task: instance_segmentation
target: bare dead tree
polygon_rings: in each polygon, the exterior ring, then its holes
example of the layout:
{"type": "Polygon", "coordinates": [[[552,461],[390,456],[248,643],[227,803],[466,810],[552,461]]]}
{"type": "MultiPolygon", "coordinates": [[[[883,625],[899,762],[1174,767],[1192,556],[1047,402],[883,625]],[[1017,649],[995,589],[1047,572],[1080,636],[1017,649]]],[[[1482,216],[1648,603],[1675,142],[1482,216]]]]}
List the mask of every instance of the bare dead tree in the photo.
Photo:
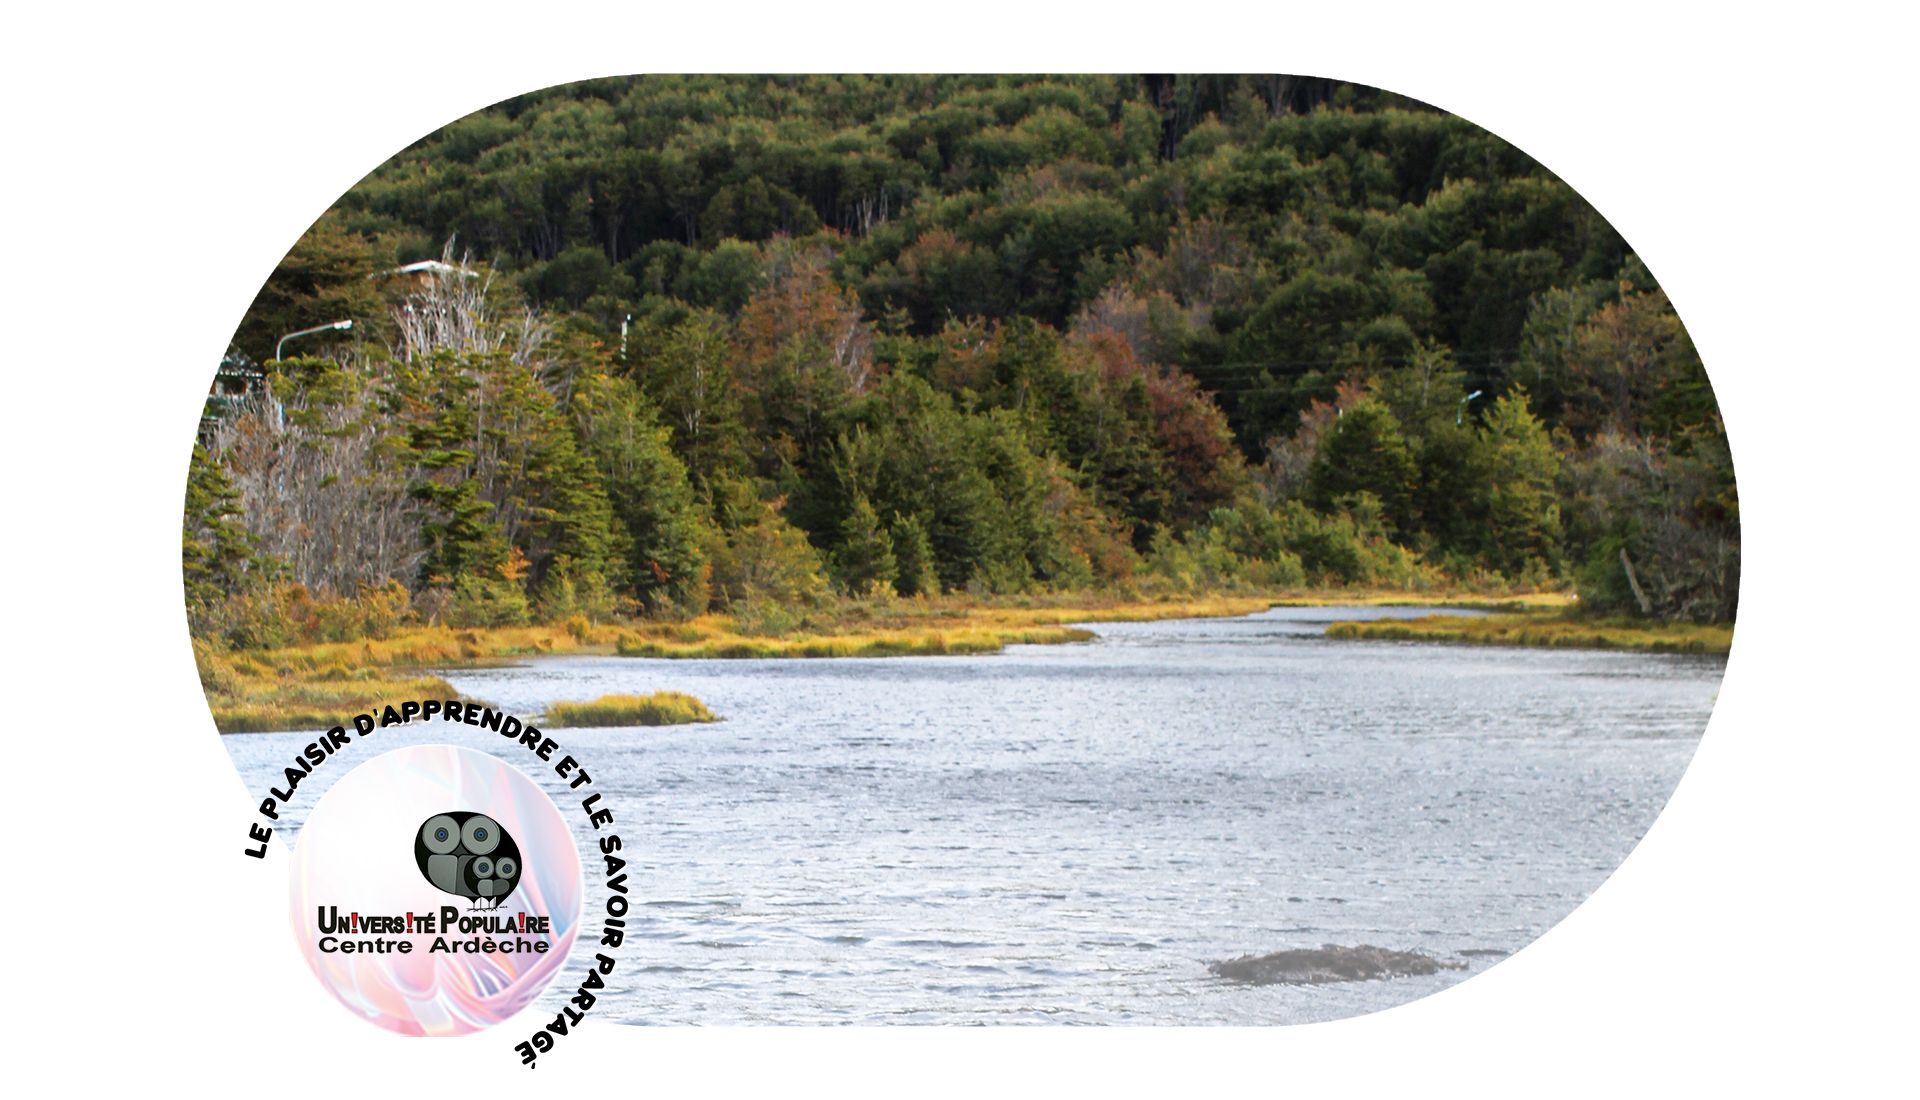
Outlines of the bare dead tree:
{"type": "Polygon", "coordinates": [[[882,183],[876,190],[862,193],[854,197],[849,204],[851,227],[861,236],[867,235],[877,226],[887,221],[891,215],[893,203],[892,188],[882,183]]]}
{"type": "Polygon", "coordinates": [[[287,564],[293,579],[316,592],[351,594],[362,584],[376,585],[391,579],[410,584],[422,559],[419,517],[407,490],[413,469],[393,460],[382,446],[382,419],[369,407],[370,387],[363,387],[341,402],[317,406],[301,395],[283,402],[270,387],[256,394],[212,430],[211,447],[223,457],[240,495],[242,521],[266,551],[287,564]]]}
{"type": "Polygon", "coordinates": [[[1115,284],[1107,287],[1081,310],[1071,323],[1071,330],[1076,336],[1091,337],[1109,333],[1124,341],[1140,361],[1163,365],[1176,361],[1178,347],[1168,339],[1177,340],[1177,329],[1191,330],[1205,325],[1212,314],[1206,304],[1183,305],[1166,290],[1154,290],[1142,293],[1123,285],[1115,284]]]}
{"type": "Polygon", "coordinates": [[[1570,466],[1575,507],[1585,511],[1589,523],[1606,530],[1625,517],[1635,533],[1631,555],[1624,545],[1617,556],[1622,574],[1642,612],[1668,618],[1708,621],[1731,621],[1736,606],[1740,558],[1737,523],[1703,510],[1722,492],[1713,463],[1698,455],[1676,456],[1650,440],[1608,431],[1594,438],[1570,466]]]}
{"type": "Polygon", "coordinates": [[[392,311],[400,339],[395,352],[408,362],[445,350],[464,355],[487,355],[504,351],[517,365],[530,366],[552,332],[550,326],[529,306],[502,312],[497,306],[493,271],[476,268],[469,252],[456,259],[451,238],[444,247],[440,265],[426,272],[421,286],[392,311]]]}
{"type": "Polygon", "coordinates": [[[1277,433],[1267,440],[1264,461],[1256,472],[1256,483],[1266,504],[1271,508],[1289,500],[1304,498],[1309,486],[1313,464],[1318,455],[1323,438],[1340,414],[1340,407],[1322,402],[1315,402],[1301,413],[1296,431],[1289,437],[1277,433]]]}
{"type": "Polygon", "coordinates": [[[858,307],[837,311],[831,333],[831,358],[833,367],[843,379],[848,390],[856,394],[866,393],[872,379],[874,333],[861,316],[858,307]]]}

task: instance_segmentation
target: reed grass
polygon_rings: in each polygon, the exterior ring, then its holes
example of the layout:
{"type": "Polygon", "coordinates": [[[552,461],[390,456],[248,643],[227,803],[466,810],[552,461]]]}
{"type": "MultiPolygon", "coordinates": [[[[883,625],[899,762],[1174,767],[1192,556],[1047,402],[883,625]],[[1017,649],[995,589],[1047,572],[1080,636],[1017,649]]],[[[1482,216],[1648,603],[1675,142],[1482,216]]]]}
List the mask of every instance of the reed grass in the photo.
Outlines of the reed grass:
{"type": "Polygon", "coordinates": [[[321,730],[346,722],[351,716],[393,701],[413,699],[457,699],[461,695],[442,678],[430,676],[383,676],[369,669],[374,674],[346,679],[325,680],[301,678],[244,677],[218,689],[210,687],[205,694],[218,731],[223,734],[297,730],[321,730]]]}
{"type": "Polygon", "coordinates": [[[616,653],[629,657],[683,659],[896,657],[976,654],[997,652],[1009,644],[1050,644],[1091,640],[1095,635],[1086,629],[1055,626],[948,630],[929,629],[832,635],[805,635],[793,637],[752,637],[723,632],[690,642],[661,641],[624,636],[617,642],[616,653]]]}
{"type": "Polygon", "coordinates": [[[1276,606],[1318,607],[1323,606],[1439,606],[1497,612],[1515,612],[1541,610],[1570,610],[1578,606],[1577,598],[1572,592],[1549,591],[1496,595],[1470,592],[1445,592],[1413,593],[1390,590],[1312,590],[1279,594],[1271,602],[1276,606]]]}
{"type": "Polygon", "coordinates": [[[715,722],[721,720],[702,701],[688,694],[672,691],[661,691],[647,695],[609,694],[588,702],[557,702],[549,705],[541,720],[546,724],[557,728],[656,726],[715,722]]]}
{"type": "Polygon", "coordinates": [[[1017,597],[984,604],[953,598],[845,602],[816,614],[799,629],[783,635],[748,634],[728,615],[707,615],[681,624],[654,624],[621,632],[613,650],[620,656],[666,659],[819,658],[963,655],[993,653],[1015,644],[1059,644],[1092,640],[1094,633],[1072,623],[1233,616],[1264,610],[1273,602],[1265,597],[1224,597],[1146,600],[1082,595],[1017,597]]]}
{"type": "Polygon", "coordinates": [[[1732,625],[1652,622],[1618,617],[1588,617],[1565,611],[1536,611],[1475,617],[1438,615],[1405,620],[1332,623],[1325,631],[1329,638],[1555,648],[1610,649],[1665,653],[1726,654],[1731,647],[1732,625]]]}

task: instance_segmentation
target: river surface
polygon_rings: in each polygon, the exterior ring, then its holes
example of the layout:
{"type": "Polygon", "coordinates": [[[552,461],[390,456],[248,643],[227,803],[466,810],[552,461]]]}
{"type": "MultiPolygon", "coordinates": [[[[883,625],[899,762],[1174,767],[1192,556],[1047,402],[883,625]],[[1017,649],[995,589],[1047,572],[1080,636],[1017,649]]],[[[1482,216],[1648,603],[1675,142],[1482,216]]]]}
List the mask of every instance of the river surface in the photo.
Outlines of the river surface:
{"type": "MultiPolygon", "coordinates": [[[[1243,618],[1090,625],[1098,640],[973,657],[677,661],[565,656],[443,674],[463,695],[531,716],[549,702],[664,689],[691,691],[726,719],[722,724],[635,730],[553,730],[618,814],[636,903],[622,959],[595,1017],[640,1024],[845,1023],[1295,1023],[1351,1016],[1414,1000],[1486,969],[1562,919],[1620,863],[1663,807],[1702,735],[1725,664],[1722,658],[1325,640],[1326,622],[1433,613],[1413,608],[1281,608],[1243,618]],[[1210,960],[1325,944],[1370,944],[1463,965],[1431,975],[1312,986],[1243,986],[1209,974],[1210,960]]],[[[413,743],[464,743],[524,764],[586,836],[576,793],[496,734],[437,721],[379,731],[315,774],[316,786],[380,751],[413,743]]],[[[234,735],[225,740],[251,791],[263,793],[312,733],[234,735]]],[[[291,839],[322,791],[302,785],[279,836],[291,839]]],[[[579,956],[585,957],[605,901],[590,888],[579,956]]],[[[550,1007],[565,999],[561,981],[542,997],[550,1007]]]]}

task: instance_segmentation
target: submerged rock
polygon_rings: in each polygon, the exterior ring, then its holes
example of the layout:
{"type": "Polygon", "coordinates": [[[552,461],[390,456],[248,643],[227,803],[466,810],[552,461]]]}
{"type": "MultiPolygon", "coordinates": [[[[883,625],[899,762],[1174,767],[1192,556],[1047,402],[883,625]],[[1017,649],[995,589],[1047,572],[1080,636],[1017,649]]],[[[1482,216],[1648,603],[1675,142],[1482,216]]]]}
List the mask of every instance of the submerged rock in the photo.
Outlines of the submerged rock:
{"type": "Polygon", "coordinates": [[[1280,951],[1258,956],[1248,955],[1209,964],[1209,971],[1223,978],[1255,985],[1278,984],[1319,984],[1332,982],[1369,980],[1387,977],[1431,975],[1443,969],[1465,969],[1464,964],[1441,961],[1421,953],[1396,951],[1369,945],[1347,946],[1328,944],[1319,948],[1280,951]]]}

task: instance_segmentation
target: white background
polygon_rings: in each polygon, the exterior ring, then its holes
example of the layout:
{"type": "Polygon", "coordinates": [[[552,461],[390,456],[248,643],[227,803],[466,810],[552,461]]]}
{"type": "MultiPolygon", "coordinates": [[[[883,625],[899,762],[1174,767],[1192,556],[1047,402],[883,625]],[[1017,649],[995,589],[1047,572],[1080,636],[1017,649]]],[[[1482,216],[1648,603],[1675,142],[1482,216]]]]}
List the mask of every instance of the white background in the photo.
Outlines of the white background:
{"type": "Polygon", "coordinates": [[[439,1096],[535,1087],[632,1093],[1219,1094],[1883,1093],[1913,1089],[1913,887],[1912,529],[1915,199],[1907,29],[1847,2],[1716,15],[1680,4],[1395,4],[1238,6],[1102,4],[1077,13],[973,1],[954,5],[616,6],[470,3],[419,10],[388,4],[12,11],[6,36],[5,302],[6,668],[4,916],[8,1078],[45,1078],[92,1092],[305,1095],[355,1088],[439,1096]],[[1545,938],[1463,986],[1399,1009],[1337,1024],[1275,1029],[647,1030],[587,1025],[528,1074],[510,1052],[532,1018],[463,1041],[402,1041],[348,1018],[301,967],[287,931],[285,863],[242,857],[249,804],[206,715],[185,639],[177,534],[188,449],[209,373],[252,294],[296,236],[355,179],[422,133],[507,95],[594,74],[731,70],[1303,71],[1385,86],[1457,112],[1520,145],[1570,182],[1626,235],[1672,294],[1709,367],[1730,429],[1742,497],[1745,580],[1736,647],[1709,732],[1665,814],[1618,874],[1545,938]]]}

